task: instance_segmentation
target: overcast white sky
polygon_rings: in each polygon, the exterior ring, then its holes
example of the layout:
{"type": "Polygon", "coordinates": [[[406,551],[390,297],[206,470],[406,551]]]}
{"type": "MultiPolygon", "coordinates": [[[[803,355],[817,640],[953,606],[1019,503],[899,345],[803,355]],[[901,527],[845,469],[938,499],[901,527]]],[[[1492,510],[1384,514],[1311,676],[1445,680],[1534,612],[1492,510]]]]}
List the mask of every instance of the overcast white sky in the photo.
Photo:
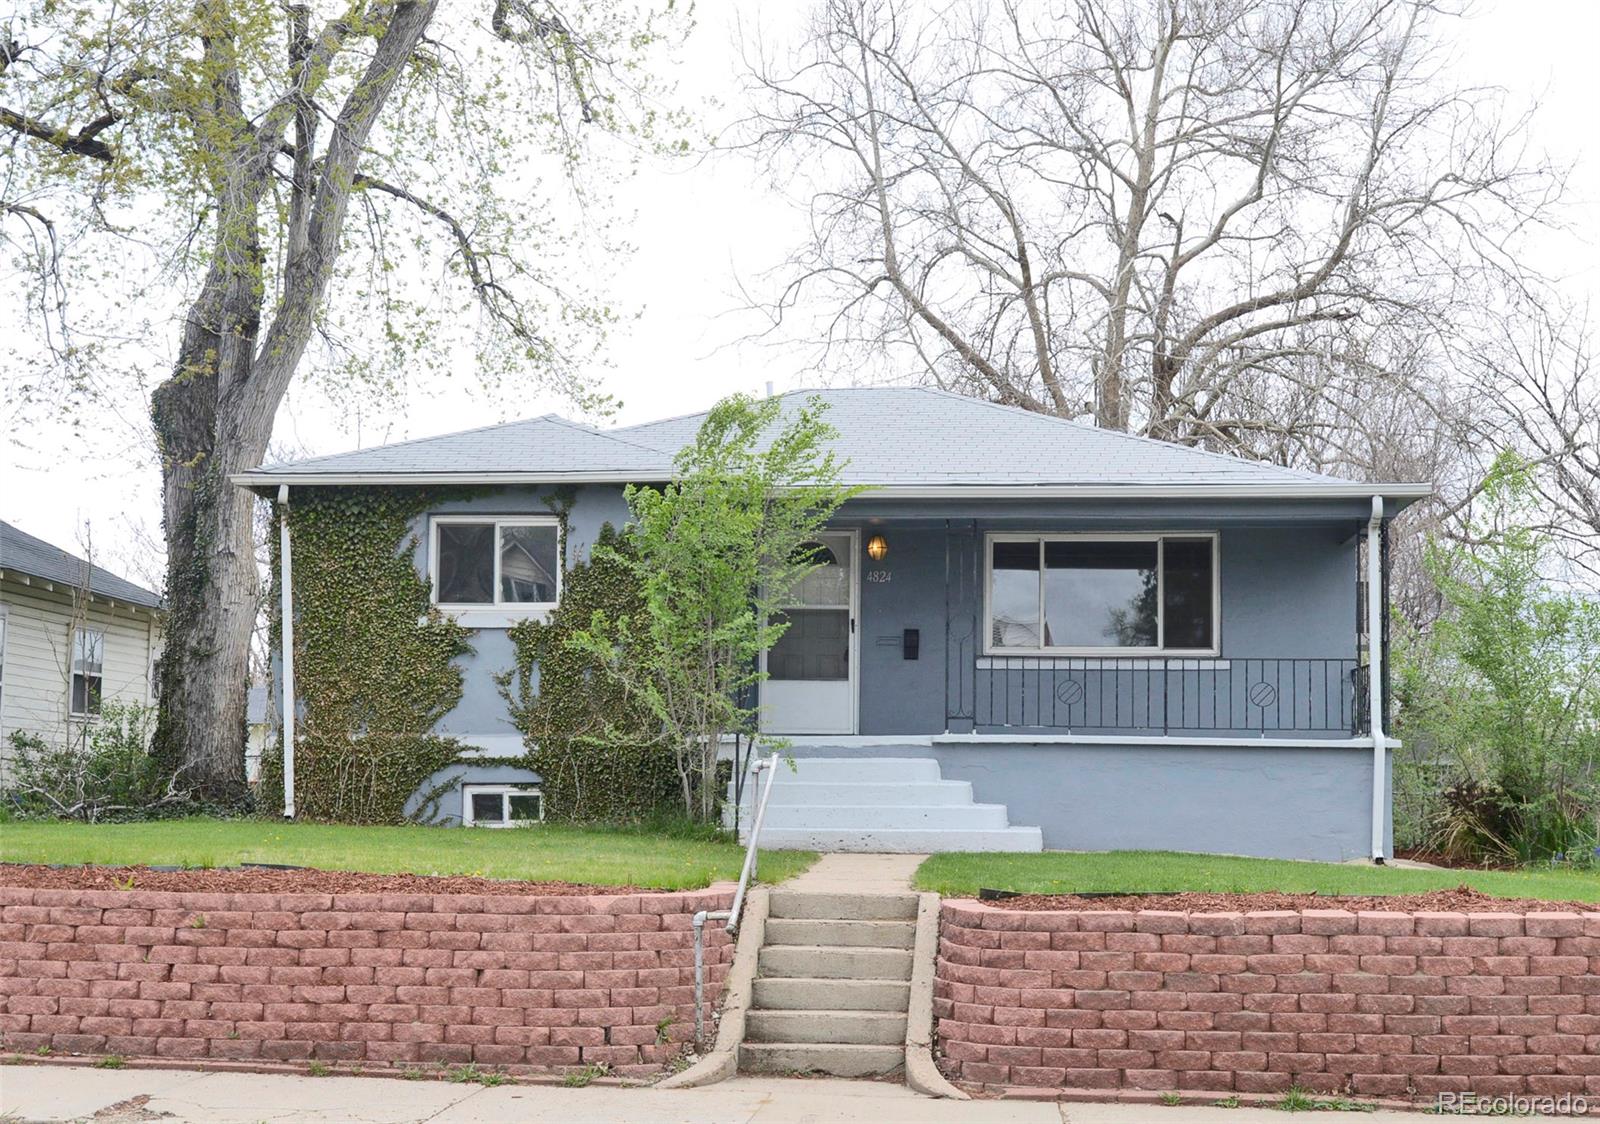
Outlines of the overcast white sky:
{"type": "MultiPolygon", "coordinates": [[[[728,392],[849,382],[849,373],[805,371],[803,349],[739,344],[755,325],[737,313],[736,278],[757,286],[763,271],[778,263],[800,234],[802,218],[741,158],[734,155],[680,168],[646,167],[622,192],[623,209],[637,211],[626,235],[639,249],[613,282],[619,306],[639,312],[614,335],[604,387],[623,401],[622,424],[703,408],[728,392]]],[[[1536,250],[1542,269],[1564,276],[1575,291],[1600,296],[1600,70],[1593,58],[1600,37],[1600,3],[1595,0],[1483,0],[1461,30],[1459,81],[1504,86],[1515,99],[1540,101],[1532,139],[1558,162],[1576,164],[1570,184],[1570,231],[1542,239],[1536,250]]],[[[7,435],[0,458],[0,518],[71,550],[81,541],[85,523],[92,525],[96,559],[136,580],[158,581],[159,479],[135,402],[120,412],[79,419],[81,424],[7,435]]],[[[396,406],[347,414],[313,391],[292,391],[278,418],[276,440],[311,455],[444,432],[571,407],[556,399],[484,395],[465,372],[447,384],[413,388],[396,406]]],[[[739,110],[733,20],[762,23],[771,39],[782,37],[801,5],[781,0],[701,0],[700,23],[678,66],[681,90],[692,99],[717,99],[722,107],[706,110],[711,131],[739,110]]]]}

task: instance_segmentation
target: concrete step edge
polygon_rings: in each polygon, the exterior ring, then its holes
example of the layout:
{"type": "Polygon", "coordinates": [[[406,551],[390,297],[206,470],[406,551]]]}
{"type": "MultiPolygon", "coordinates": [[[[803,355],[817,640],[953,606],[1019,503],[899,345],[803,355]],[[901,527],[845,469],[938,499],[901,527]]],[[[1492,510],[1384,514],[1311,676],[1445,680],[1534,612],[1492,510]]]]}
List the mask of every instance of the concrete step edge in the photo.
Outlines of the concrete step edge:
{"type": "Polygon", "coordinates": [[[820,1072],[845,1077],[864,1077],[894,1072],[904,1065],[904,1046],[858,1044],[774,1043],[745,1043],[740,1046],[740,1068],[754,1072],[782,1073],[793,1072],[820,1072]]]}
{"type": "Polygon", "coordinates": [[[768,977],[754,981],[750,1010],[807,1010],[814,1009],[892,1012],[904,1015],[909,1008],[910,981],[888,980],[834,979],[810,976],[768,977]]]}

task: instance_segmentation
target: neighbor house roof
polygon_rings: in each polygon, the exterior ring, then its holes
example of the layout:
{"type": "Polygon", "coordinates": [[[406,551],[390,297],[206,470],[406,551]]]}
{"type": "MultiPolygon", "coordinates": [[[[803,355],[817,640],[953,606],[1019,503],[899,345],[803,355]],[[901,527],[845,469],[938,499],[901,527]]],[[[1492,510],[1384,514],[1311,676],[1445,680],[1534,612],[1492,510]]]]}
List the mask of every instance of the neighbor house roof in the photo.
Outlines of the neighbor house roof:
{"type": "Polygon", "coordinates": [[[22,531],[10,523],[0,521],[0,575],[21,575],[29,579],[79,588],[86,584],[91,594],[116,602],[148,608],[161,607],[161,596],[70,553],[22,531]]]}
{"type": "MultiPolygon", "coordinates": [[[[923,387],[864,387],[790,392],[783,397],[786,413],[815,396],[828,404],[826,419],[838,432],[830,446],[842,462],[844,482],[903,496],[1017,494],[1152,494],[1368,496],[1379,490],[1395,498],[1428,494],[1427,484],[1375,485],[1208,452],[923,387]]],[[[670,479],[674,455],[692,440],[707,414],[703,411],[660,421],[604,430],[571,422],[554,415],[348,453],[262,467],[234,479],[253,488],[282,484],[652,482],[670,479]]]]}

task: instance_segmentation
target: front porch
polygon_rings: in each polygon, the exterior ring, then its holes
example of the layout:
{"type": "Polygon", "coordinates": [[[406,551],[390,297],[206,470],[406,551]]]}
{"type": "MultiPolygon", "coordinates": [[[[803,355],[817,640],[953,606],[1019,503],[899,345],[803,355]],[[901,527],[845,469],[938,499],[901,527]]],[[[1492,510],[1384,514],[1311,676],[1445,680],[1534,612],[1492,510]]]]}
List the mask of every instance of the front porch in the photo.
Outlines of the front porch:
{"type": "Polygon", "coordinates": [[[1363,522],[1354,516],[1273,520],[1241,509],[1192,512],[1180,523],[1166,504],[1148,504],[1109,515],[1026,514],[999,508],[986,518],[932,519],[898,508],[849,506],[823,541],[824,566],[807,579],[788,611],[792,628],[764,659],[763,726],[772,735],[892,736],[976,733],[1172,737],[1297,737],[1341,742],[1366,736],[1371,726],[1363,522]]]}
{"type": "MultiPolygon", "coordinates": [[[[978,808],[947,821],[988,815],[996,826],[1037,825],[1041,846],[1052,849],[1164,849],[1343,860],[1389,852],[1388,757],[1373,750],[1368,635],[1387,626],[1366,611],[1368,512],[1359,504],[1282,508],[1216,503],[1204,509],[1153,500],[1135,504],[989,504],[984,511],[932,519],[923,505],[855,503],[840,514],[837,564],[818,585],[830,600],[795,605],[808,627],[770,652],[762,700],[804,700],[765,709],[767,734],[786,739],[802,767],[848,777],[852,762],[881,761],[913,786],[909,770],[931,768],[940,782],[966,784],[978,808]]],[[[884,793],[836,791],[812,803],[799,788],[793,806],[818,810],[795,829],[833,829],[852,818],[838,807],[875,808],[852,821],[862,841],[807,835],[811,847],[890,850],[889,821],[942,822],[932,810],[882,812],[884,793]]],[[[919,839],[917,850],[964,849],[953,837],[919,839]]],[[[1386,561],[1382,527],[1374,527],[1380,565],[1386,561]]]]}

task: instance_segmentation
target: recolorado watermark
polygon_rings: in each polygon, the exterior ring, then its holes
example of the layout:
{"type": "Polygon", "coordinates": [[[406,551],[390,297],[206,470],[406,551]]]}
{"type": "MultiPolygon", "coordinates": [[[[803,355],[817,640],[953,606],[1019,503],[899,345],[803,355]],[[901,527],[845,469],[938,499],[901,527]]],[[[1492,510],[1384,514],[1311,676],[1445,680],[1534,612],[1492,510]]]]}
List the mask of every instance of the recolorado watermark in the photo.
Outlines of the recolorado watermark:
{"type": "Polygon", "coordinates": [[[1436,1097],[1434,1112],[1443,1115],[1525,1116],[1585,1116],[1589,1110],[1589,1100],[1582,1094],[1564,1094],[1555,1096],[1511,1095],[1486,1096],[1470,1092],[1440,1092],[1436,1097]]]}

